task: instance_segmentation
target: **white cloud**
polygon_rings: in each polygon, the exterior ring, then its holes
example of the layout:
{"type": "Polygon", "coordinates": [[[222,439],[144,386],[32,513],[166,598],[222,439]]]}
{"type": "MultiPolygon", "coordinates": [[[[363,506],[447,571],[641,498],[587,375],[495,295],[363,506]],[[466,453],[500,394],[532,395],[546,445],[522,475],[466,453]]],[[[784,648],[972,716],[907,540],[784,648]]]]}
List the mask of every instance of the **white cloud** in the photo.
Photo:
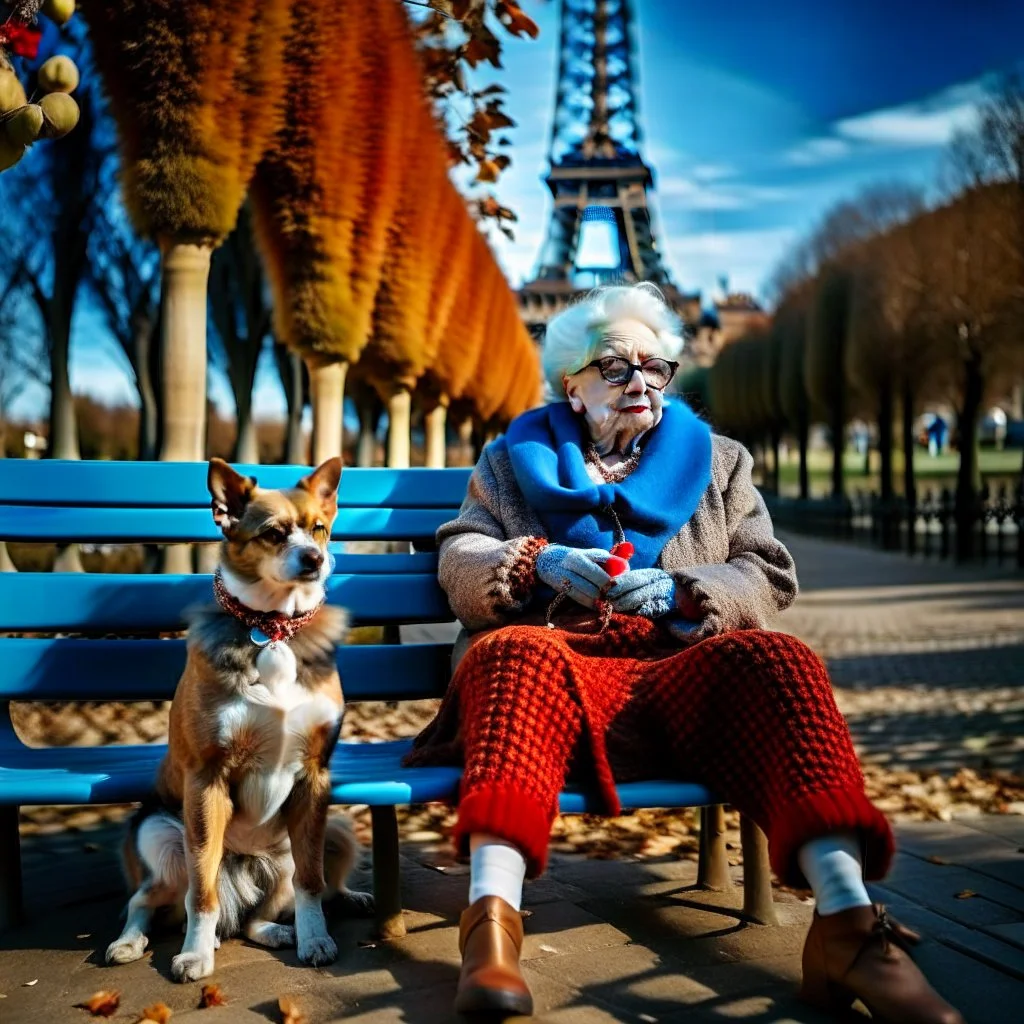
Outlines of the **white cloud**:
{"type": "Polygon", "coordinates": [[[795,166],[813,166],[836,161],[848,155],[851,150],[849,143],[839,138],[824,136],[806,139],[783,153],[783,162],[795,166]]]}
{"type": "Polygon", "coordinates": [[[958,130],[968,129],[976,123],[976,109],[985,92],[979,82],[971,82],[950,87],[935,95],[916,102],[867,112],[839,120],[830,126],[830,134],[805,139],[782,154],[783,161],[793,166],[813,166],[835,162],[868,147],[884,149],[940,147],[946,145],[958,130]]]}
{"type": "Polygon", "coordinates": [[[976,122],[976,108],[973,102],[963,101],[948,106],[927,109],[918,104],[881,110],[838,121],[835,127],[842,136],[853,141],[892,147],[934,147],[946,145],[956,131],[969,128],[976,122]]]}
{"type": "Polygon", "coordinates": [[[701,182],[714,181],[732,177],[736,174],[736,169],[728,164],[698,164],[691,169],[691,174],[694,179],[701,182]]]}
{"type": "Polygon", "coordinates": [[[717,288],[719,275],[728,274],[730,289],[757,294],[782,255],[792,245],[798,230],[792,226],[775,228],[673,235],[668,240],[668,255],[677,280],[683,288],[699,288],[706,296],[717,288]]]}
{"type": "Polygon", "coordinates": [[[694,176],[674,175],[661,178],[657,185],[657,194],[665,200],[675,201],[691,210],[716,211],[748,209],[766,203],[785,201],[793,197],[794,191],[787,188],[755,185],[739,182],[721,182],[713,186],[696,180],[694,176]]]}

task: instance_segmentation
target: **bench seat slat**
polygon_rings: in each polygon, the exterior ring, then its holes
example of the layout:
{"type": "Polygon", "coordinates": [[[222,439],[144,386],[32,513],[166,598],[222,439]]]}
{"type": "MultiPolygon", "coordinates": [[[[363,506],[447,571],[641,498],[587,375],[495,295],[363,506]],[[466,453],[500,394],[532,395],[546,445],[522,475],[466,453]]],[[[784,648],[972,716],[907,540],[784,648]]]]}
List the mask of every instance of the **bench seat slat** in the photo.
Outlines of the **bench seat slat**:
{"type": "MultiPolygon", "coordinates": [[[[166,748],[161,744],[127,746],[0,750],[0,804],[60,804],[113,803],[139,800],[150,791],[158,763],[166,748]]],[[[340,743],[332,760],[332,802],[383,806],[439,801],[452,802],[456,798],[462,770],[454,767],[404,768],[399,762],[411,746],[410,739],[376,743],[340,743]]],[[[708,790],[696,784],[666,780],[620,784],[617,788],[624,808],[702,806],[717,802],[708,790]]],[[[595,793],[570,788],[560,797],[560,809],[566,813],[600,812],[601,804],[595,793]]]]}
{"type": "MultiPolygon", "coordinates": [[[[210,498],[206,486],[208,463],[122,462],[6,459],[0,476],[0,504],[140,508],[194,508],[209,511],[210,498]]],[[[401,509],[458,508],[465,496],[470,470],[465,468],[434,469],[416,468],[403,470],[344,468],[339,493],[339,506],[381,506],[401,509]]],[[[261,486],[275,488],[292,487],[310,469],[298,466],[238,465],[240,471],[257,477],[261,486]]]]}
{"type": "MultiPolygon", "coordinates": [[[[185,662],[185,640],[113,640],[0,638],[0,700],[143,701],[170,700],[185,662]]],[[[451,647],[449,643],[400,645],[359,645],[339,647],[336,660],[342,677],[346,700],[411,700],[442,696],[450,675],[451,647]]]]}
{"type": "MultiPolygon", "coordinates": [[[[138,543],[218,542],[222,537],[208,509],[127,508],[22,506],[0,506],[0,540],[27,542],[138,543]]],[[[408,540],[433,537],[438,527],[456,516],[458,508],[399,509],[355,507],[340,509],[332,530],[334,540],[408,540]]]]}
{"type": "MultiPolygon", "coordinates": [[[[0,627],[5,631],[100,631],[122,633],[137,631],[175,631],[184,628],[183,611],[193,605],[209,603],[213,598],[210,575],[173,575],[0,573],[0,627]]],[[[353,621],[366,624],[452,621],[453,615],[433,573],[400,575],[334,575],[328,585],[329,602],[353,609],[353,621]]]]}

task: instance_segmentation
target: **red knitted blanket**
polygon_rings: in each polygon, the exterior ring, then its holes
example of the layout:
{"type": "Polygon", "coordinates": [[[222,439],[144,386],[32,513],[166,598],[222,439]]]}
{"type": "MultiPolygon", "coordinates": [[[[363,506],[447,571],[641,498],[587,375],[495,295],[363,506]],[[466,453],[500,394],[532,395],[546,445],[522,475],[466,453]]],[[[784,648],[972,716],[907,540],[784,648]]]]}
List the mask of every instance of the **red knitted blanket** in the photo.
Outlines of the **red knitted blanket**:
{"type": "MultiPolygon", "coordinates": [[[[638,745],[631,755],[630,750],[616,752],[614,779],[606,742],[609,726],[657,660],[680,652],[667,633],[648,618],[615,615],[602,632],[593,624],[588,631],[551,630],[558,641],[560,657],[539,660],[531,640],[537,626],[504,627],[504,648],[516,662],[515,671],[518,676],[530,675],[560,689],[567,684],[582,708],[585,727],[581,745],[585,745],[577,765],[591,777],[580,781],[596,782],[611,814],[617,813],[619,805],[614,782],[647,776],[650,769],[650,752],[638,745]],[[508,630],[516,630],[518,643],[508,644],[508,630]]],[[[472,678],[474,659],[464,659],[454,676],[435,718],[418,737],[404,763],[415,766],[463,763],[460,730],[460,694],[470,687],[483,687],[487,681],[472,678]]],[[[543,699],[544,686],[511,687],[500,696],[506,721],[523,722],[522,729],[552,724],[552,705],[543,699]]],[[[473,637],[472,644],[486,644],[495,631],[485,631],[473,637]]]]}

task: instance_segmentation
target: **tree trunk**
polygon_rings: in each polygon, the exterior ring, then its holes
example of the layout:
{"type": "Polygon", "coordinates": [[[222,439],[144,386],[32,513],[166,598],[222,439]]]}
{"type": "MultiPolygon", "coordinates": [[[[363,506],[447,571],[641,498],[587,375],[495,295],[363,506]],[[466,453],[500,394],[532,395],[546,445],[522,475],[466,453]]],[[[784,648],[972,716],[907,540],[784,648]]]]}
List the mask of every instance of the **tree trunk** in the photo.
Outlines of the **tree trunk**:
{"type": "Polygon", "coordinates": [[[770,443],[772,455],[772,490],[776,497],[779,495],[780,485],[780,456],[781,434],[781,427],[777,422],[772,425],[770,433],[770,443]]]}
{"type": "Polygon", "coordinates": [[[411,391],[405,388],[397,388],[388,399],[387,407],[389,420],[387,440],[387,467],[392,468],[409,468],[410,462],[411,391]]]}
{"type": "MultiPolygon", "coordinates": [[[[16,566],[11,559],[5,542],[0,541],[0,572],[14,572],[18,571],[16,566]]],[[[6,421],[0,416],[0,459],[6,458],[6,421]]]]}
{"type": "Polygon", "coordinates": [[[963,391],[961,408],[958,412],[958,426],[960,453],[954,508],[956,527],[956,557],[958,561],[970,560],[974,553],[974,533],[978,496],[978,458],[977,435],[983,397],[984,387],[980,356],[975,353],[963,365],[963,391]]]}
{"type": "MultiPolygon", "coordinates": [[[[162,266],[162,338],[160,366],[162,410],[160,457],[162,461],[198,462],[204,459],[206,426],[207,314],[207,285],[212,249],[207,246],[177,243],[165,239],[161,244],[162,266]]],[[[163,572],[173,574],[187,574],[193,572],[193,552],[190,544],[174,544],[164,547],[163,572]]]]}
{"type": "Polygon", "coordinates": [[[842,498],[845,494],[844,467],[845,435],[845,400],[844,389],[841,384],[837,389],[836,400],[832,411],[831,424],[833,452],[833,458],[831,479],[832,498],[842,498]]]}
{"type": "Polygon", "coordinates": [[[904,463],[903,483],[904,497],[907,510],[907,554],[914,554],[916,550],[916,485],[914,467],[915,441],[914,432],[914,404],[913,384],[908,376],[903,381],[901,401],[902,409],[902,443],[904,463]]]}
{"type": "Polygon", "coordinates": [[[798,423],[797,432],[799,467],[798,478],[799,494],[800,500],[808,500],[810,496],[809,483],[809,470],[808,457],[810,424],[806,410],[798,423]]]}
{"type": "Polygon", "coordinates": [[[302,424],[305,399],[303,381],[303,364],[301,359],[296,353],[287,352],[284,357],[286,361],[286,375],[283,379],[288,410],[285,449],[285,460],[288,464],[305,465],[307,461],[307,456],[302,424]]]}
{"type": "Polygon", "coordinates": [[[357,445],[356,464],[363,468],[372,468],[376,463],[376,450],[377,440],[376,436],[380,415],[380,411],[377,396],[367,387],[357,398],[357,407],[360,425],[357,445]]]}
{"type": "MultiPolygon", "coordinates": [[[[70,335],[70,310],[65,313],[55,310],[51,313],[50,332],[50,350],[51,398],[47,455],[53,459],[80,460],[80,455],[74,398],[71,390],[69,373],[70,335]]],[[[58,544],[53,572],[85,572],[77,544],[58,544]]]]}
{"type": "Polygon", "coordinates": [[[880,466],[880,494],[883,520],[882,525],[882,540],[883,548],[890,549],[896,546],[897,522],[895,514],[893,476],[893,427],[895,396],[891,377],[887,374],[883,377],[879,389],[878,417],[880,466]]]}
{"type": "Polygon", "coordinates": [[[70,318],[60,318],[62,322],[52,324],[50,331],[50,358],[51,398],[49,420],[48,458],[76,460],[81,458],[79,445],[73,394],[70,386],[69,367],[70,318]]]}
{"type": "Polygon", "coordinates": [[[160,414],[158,394],[154,378],[154,362],[159,359],[160,324],[159,315],[152,322],[148,318],[139,324],[134,337],[135,356],[134,365],[140,404],[138,459],[145,461],[157,460],[159,452],[159,426],[160,414]]]}
{"type": "Polygon", "coordinates": [[[425,465],[430,468],[443,468],[446,464],[446,432],[447,404],[442,401],[426,413],[425,418],[426,449],[425,460],[425,465]]]}
{"type": "Polygon", "coordinates": [[[457,432],[463,453],[462,457],[464,464],[473,465],[474,445],[474,425],[471,417],[467,417],[457,426],[457,432]]]}
{"type": "Polygon", "coordinates": [[[251,392],[247,395],[243,392],[236,393],[236,413],[237,431],[234,454],[234,460],[239,463],[250,464],[259,464],[259,449],[256,428],[252,413],[252,397],[251,392]]]}
{"type": "Polygon", "coordinates": [[[309,365],[310,391],[313,414],[312,464],[318,465],[330,458],[341,455],[343,450],[343,408],[347,363],[336,362],[318,366],[309,365]]]}
{"type": "Polygon", "coordinates": [[[163,267],[163,331],[162,360],[163,420],[161,461],[199,461],[203,460],[206,422],[207,318],[207,285],[212,248],[202,245],[166,242],[162,245],[163,267]]]}

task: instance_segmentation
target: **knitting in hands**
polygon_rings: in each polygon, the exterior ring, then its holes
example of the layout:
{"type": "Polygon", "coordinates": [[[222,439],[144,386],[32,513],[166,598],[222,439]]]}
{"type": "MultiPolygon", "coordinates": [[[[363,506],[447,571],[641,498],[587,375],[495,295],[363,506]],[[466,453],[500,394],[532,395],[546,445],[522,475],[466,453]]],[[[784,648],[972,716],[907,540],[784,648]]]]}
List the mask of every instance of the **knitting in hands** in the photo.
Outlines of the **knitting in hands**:
{"type": "Polygon", "coordinates": [[[558,594],[564,593],[577,603],[588,608],[594,608],[604,588],[611,584],[611,578],[602,566],[602,562],[608,558],[608,552],[598,549],[579,549],[557,544],[549,544],[537,555],[536,566],[537,576],[558,594]]]}

